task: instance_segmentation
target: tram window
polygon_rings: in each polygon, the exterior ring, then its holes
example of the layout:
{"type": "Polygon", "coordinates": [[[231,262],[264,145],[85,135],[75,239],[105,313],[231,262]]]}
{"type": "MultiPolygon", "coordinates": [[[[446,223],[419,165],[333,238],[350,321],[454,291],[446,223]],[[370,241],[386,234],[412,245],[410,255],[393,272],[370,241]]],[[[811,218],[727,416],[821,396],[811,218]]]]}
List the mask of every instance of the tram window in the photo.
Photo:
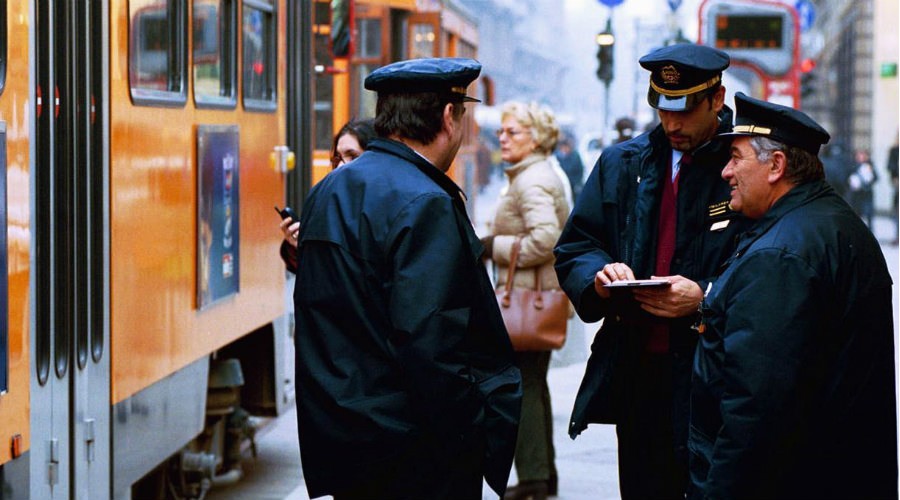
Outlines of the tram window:
{"type": "Polygon", "coordinates": [[[380,58],[382,53],[382,43],[381,18],[357,18],[356,22],[356,26],[358,33],[358,40],[357,57],[362,59],[373,58],[380,58]]]}
{"type": "Polygon", "coordinates": [[[476,53],[477,51],[475,46],[463,40],[460,40],[457,45],[457,56],[467,58],[476,58],[476,53]]]}
{"type": "Polygon", "coordinates": [[[256,0],[245,0],[242,19],[243,29],[242,65],[242,95],[245,108],[264,111],[272,111],[276,110],[277,58],[277,35],[275,9],[271,2],[256,0]]]}
{"type": "Polygon", "coordinates": [[[137,104],[177,106],[186,103],[186,84],[185,79],[186,69],[186,3],[179,0],[130,0],[129,5],[130,24],[129,43],[129,78],[132,100],[137,104]]]}
{"type": "Polygon", "coordinates": [[[428,58],[435,57],[436,53],[435,51],[437,38],[433,25],[429,24],[413,24],[412,58],[428,58]]]}
{"type": "Polygon", "coordinates": [[[6,79],[8,55],[7,17],[7,6],[8,2],[5,0],[0,0],[0,93],[2,93],[5,87],[6,79]]]}
{"type": "Polygon", "coordinates": [[[236,102],[236,36],[236,10],[234,0],[194,0],[193,7],[192,28],[193,34],[192,39],[194,100],[198,106],[233,108],[236,102]]]}
{"type": "MultiPolygon", "coordinates": [[[[334,89],[333,76],[325,71],[317,72],[314,88],[315,96],[314,114],[315,118],[315,125],[314,148],[320,150],[329,150],[331,146],[333,129],[334,95],[334,89]]],[[[317,33],[313,37],[314,45],[314,54],[316,65],[330,65],[332,61],[329,49],[330,38],[327,34],[317,33]]]]}

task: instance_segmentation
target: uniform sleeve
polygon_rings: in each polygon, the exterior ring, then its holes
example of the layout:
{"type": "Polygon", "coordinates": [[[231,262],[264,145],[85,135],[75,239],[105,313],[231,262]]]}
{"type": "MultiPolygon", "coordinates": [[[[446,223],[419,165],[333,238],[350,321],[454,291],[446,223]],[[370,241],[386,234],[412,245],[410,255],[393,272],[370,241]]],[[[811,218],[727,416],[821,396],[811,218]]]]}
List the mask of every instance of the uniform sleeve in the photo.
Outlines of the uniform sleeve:
{"type": "Polygon", "coordinates": [[[777,250],[763,250],[746,256],[718,294],[727,297],[723,335],[723,393],[719,407],[722,423],[714,442],[706,493],[709,498],[734,498],[745,496],[763,484],[777,484],[772,475],[789,472],[795,451],[793,444],[800,439],[812,416],[803,413],[808,401],[823,379],[822,347],[825,343],[815,339],[822,327],[816,321],[825,316],[819,308],[826,303],[826,289],[809,266],[797,256],[777,250]]]}
{"type": "Polygon", "coordinates": [[[389,260],[392,264],[389,312],[393,329],[391,341],[411,395],[411,402],[418,415],[434,427],[457,427],[477,410],[477,402],[473,400],[473,382],[465,371],[466,360],[461,359],[460,347],[464,343],[474,300],[485,300],[472,291],[477,260],[472,248],[463,240],[451,200],[445,195],[428,195],[419,198],[407,207],[393,224],[389,260]]]}
{"type": "Polygon", "coordinates": [[[609,242],[602,240],[603,236],[612,233],[606,226],[611,222],[604,220],[603,202],[604,190],[600,173],[603,157],[601,157],[587,180],[570,216],[563,229],[554,249],[556,259],[555,267],[560,284],[574,305],[579,316],[586,322],[597,322],[606,315],[608,306],[595,292],[593,284],[595,274],[605,266],[613,261],[605,249],[609,242]]]}

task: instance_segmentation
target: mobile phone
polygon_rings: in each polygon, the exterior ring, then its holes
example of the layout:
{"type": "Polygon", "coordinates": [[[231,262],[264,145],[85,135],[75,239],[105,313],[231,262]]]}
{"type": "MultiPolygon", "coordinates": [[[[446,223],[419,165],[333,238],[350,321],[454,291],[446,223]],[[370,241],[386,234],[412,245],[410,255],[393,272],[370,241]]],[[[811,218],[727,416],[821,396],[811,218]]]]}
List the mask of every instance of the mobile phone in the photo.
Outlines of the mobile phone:
{"type": "Polygon", "coordinates": [[[277,205],[274,208],[276,212],[278,212],[282,219],[287,219],[289,218],[295,222],[299,221],[299,218],[291,207],[287,206],[286,205],[283,209],[279,209],[277,205]]]}

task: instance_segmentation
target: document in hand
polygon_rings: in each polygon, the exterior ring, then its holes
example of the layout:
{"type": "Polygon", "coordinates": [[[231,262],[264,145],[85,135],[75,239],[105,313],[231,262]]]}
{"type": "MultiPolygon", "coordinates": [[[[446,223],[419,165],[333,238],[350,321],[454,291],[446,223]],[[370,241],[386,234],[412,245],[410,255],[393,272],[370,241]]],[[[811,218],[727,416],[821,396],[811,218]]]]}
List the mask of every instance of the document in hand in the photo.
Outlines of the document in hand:
{"type": "Polygon", "coordinates": [[[638,279],[636,280],[623,280],[615,281],[609,284],[603,286],[607,288],[617,288],[640,287],[650,287],[669,286],[670,284],[668,280],[664,279],[638,279]]]}

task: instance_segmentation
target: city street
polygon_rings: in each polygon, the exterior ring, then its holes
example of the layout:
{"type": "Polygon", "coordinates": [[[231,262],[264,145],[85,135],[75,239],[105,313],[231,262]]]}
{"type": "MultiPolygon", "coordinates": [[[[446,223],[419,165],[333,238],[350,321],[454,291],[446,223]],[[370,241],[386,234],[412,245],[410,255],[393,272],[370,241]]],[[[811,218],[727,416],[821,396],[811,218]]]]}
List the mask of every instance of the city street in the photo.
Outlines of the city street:
{"type": "MultiPolygon", "coordinates": [[[[555,353],[548,377],[553,406],[555,443],[559,476],[559,498],[565,500],[590,500],[618,498],[616,442],[614,427],[606,425],[592,425],[574,441],[567,436],[566,430],[574,399],[583,374],[588,351],[597,325],[585,325],[576,319],[571,322],[567,346],[555,353]]],[[[297,441],[295,413],[292,411],[275,420],[258,440],[258,457],[245,459],[245,478],[235,485],[225,488],[214,488],[206,498],[216,500],[242,499],[303,500],[309,499],[302,479],[297,441]]],[[[503,181],[496,179],[478,195],[473,216],[480,235],[484,230],[484,221],[488,219],[503,181]]],[[[897,315],[898,247],[884,243],[882,247],[894,281],[895,345],[897,344],[897,315]]],[[[883,243],[894,238],[892,220],[887,217],[877,217],[875,231],[883,243]]],[[[493,499],[497,496],[485,486],[483,499],[493,499]]],[[[509,484],[516,483],[514,469],[509,484]]]]}

